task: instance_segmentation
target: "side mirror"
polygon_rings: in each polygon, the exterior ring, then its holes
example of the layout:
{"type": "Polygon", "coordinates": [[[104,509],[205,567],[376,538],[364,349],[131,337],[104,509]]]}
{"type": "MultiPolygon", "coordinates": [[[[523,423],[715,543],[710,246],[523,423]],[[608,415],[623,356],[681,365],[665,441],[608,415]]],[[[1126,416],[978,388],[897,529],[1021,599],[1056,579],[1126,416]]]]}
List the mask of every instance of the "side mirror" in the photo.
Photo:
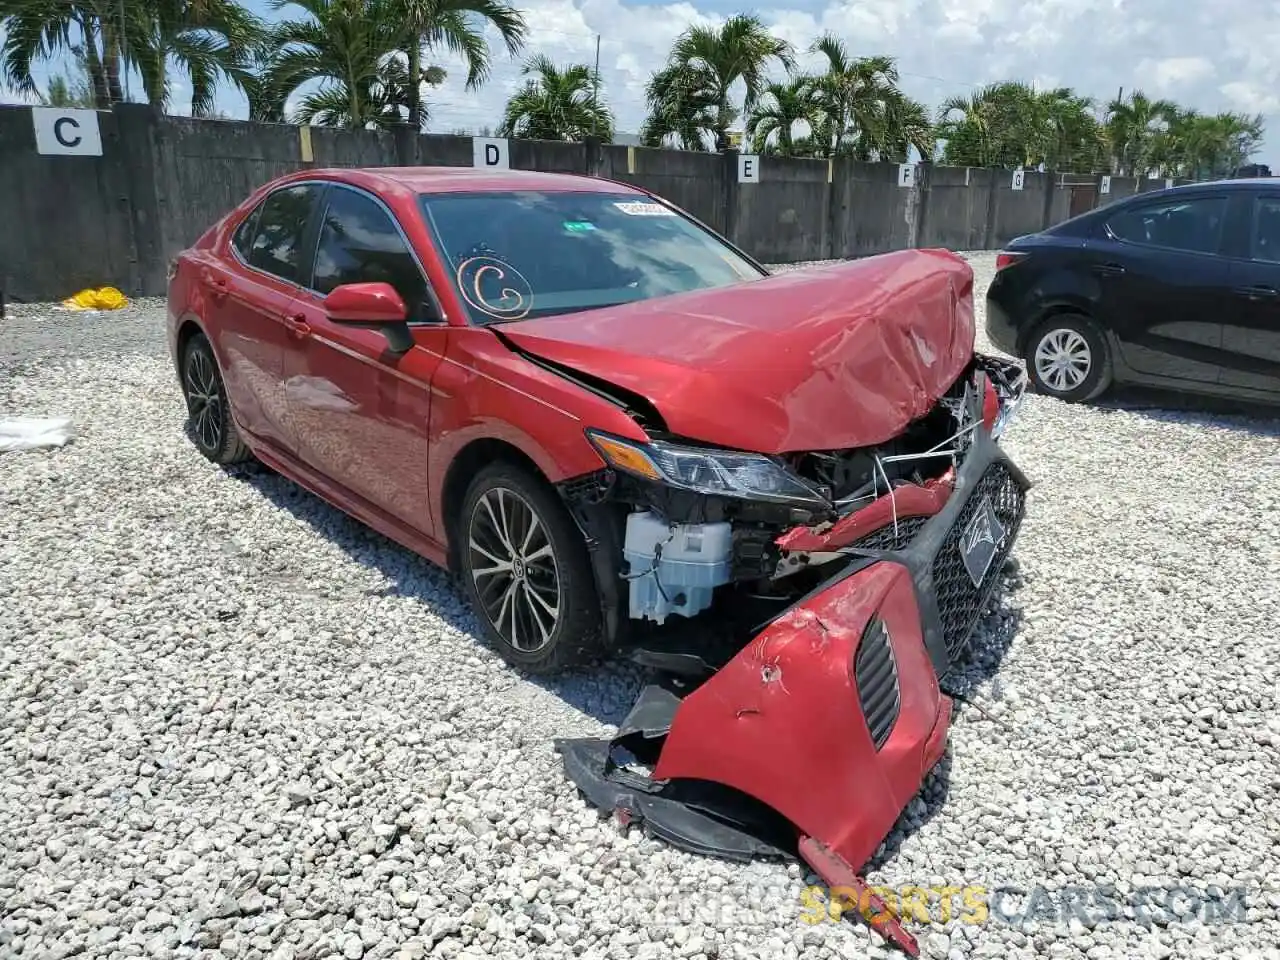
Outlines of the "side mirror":
{"type": "Polygon", "coordinates": [[[384,282],[341,284],[331,291],[323,300],[327,318],[334,323],[379,329],[387,339],[392,352],[405,354],[414,344],[407,325],[408,309],[403,299],[393,286],[384,282]]]}

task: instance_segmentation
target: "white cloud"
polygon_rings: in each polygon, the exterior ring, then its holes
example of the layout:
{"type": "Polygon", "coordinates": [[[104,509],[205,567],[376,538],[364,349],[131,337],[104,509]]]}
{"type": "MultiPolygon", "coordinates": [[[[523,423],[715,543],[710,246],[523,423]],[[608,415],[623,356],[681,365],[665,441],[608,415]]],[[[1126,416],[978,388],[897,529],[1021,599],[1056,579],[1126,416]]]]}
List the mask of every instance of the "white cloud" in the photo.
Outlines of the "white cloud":
{"type": "MultiPolygon", "coordinates": [[[[1280,114],[1280,99],[1270,88],[1264,89],[1255,84],[1243,81],[1234,81],[1222,85],[1219,90],[1227,99],[1235,111],[1251,114],[1259,113],[1266,114],[1280,114]]],[[[1280,122],[1279,116],[1276,122],[1280,122]]]]}
{"type": "Polygon", "coordinates": [[[1154,95],[1168,95],[1175,96],[1188,89],[1193,91],[1204,88],[1205,83],[1215,76],[1215,65],[1203,56],[1177,56],[1160,59],[1145,58],[1138,63],[1135,73],[1140,83],[1154,95]]]}

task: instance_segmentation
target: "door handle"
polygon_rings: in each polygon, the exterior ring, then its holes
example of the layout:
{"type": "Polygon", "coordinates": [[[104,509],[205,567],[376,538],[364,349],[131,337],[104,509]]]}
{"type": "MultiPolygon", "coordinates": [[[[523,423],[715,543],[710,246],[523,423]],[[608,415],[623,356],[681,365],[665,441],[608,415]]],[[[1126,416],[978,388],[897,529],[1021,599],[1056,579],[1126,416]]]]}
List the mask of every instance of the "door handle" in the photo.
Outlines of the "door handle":
{"type": "Polygon", "coordinates": [[[1094,271],[1098,274],[1104,276],[1120,276],[1126,273],[1126,269],[1123,265],[1116,263],[1104,263],[1095,266],[1094,271]]]}
{"type": "Polygon", "coordinates": [[[201,274],[201,278],[205,285],[210,288],[210,294],[214,299],[219,301],[225,298],[228,293],[228,285],[226,279],[215,274],[206,267],[201,274]]]}
{"type": "Polygon", "coordinates": [[[1237,295],[1253,301],[1275,299],[1278,295],[1277,290],[1273,287],[1262,285],[1235,288],[1233,292],[1237,295]]]}
{"type": "Polygon", "coordinates": [[[309,336],[312,332],[304,314],[296,314],[284,318],[284,325],[294,337],[301,339],[309,336]]]}

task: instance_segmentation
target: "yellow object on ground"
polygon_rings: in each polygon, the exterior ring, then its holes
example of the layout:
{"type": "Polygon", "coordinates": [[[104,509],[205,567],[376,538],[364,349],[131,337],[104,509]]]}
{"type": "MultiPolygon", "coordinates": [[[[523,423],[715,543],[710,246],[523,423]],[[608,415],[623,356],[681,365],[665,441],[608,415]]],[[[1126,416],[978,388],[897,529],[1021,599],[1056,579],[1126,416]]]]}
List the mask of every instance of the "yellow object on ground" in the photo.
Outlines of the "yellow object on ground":
{"type": "Polygon", "coordinates": [[[61,303],[63,307],[74,310],[115,310],[128,306],[128,299],[116,288],[107,286],[95,289],[84,289],[61,303]]]}

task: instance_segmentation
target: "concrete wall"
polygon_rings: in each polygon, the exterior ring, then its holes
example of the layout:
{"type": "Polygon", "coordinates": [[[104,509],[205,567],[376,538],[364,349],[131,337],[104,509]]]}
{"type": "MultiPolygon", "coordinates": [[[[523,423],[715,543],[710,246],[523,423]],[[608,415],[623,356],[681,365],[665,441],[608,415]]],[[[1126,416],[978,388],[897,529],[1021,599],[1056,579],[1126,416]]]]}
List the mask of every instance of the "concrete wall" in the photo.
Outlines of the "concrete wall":
{"type": "Polygon", "coordinates": [[[770,263],[796,262],[829,256],[831,227],[829,213],[833,185],[828,182],[829,164],[824,160],[766,157],[760,159],[760,183],[740,185],[736,183],[736,157],[733,173],[737,195],[734,231],[736,238],[759,260],[770,263]]]}
{"type": "MultiPolygon", "coordinates": [[[[60,299],[87,285],[113,284],[133,295],[163,295],[168,260],[255,188],[281,174],[306,168],[397,165],[471,166],[474,146],[471,137],[344,130],[159,116],[144,105],[125,104],[99,114],[103,157],[38,156],[30,108],[0,106],[0,217],[8,228],[0,232],[0,280],[9,296],[19,300],[60,299]]],[[[759,183],[739,183],[737,156],[607,145],[512,140],[510,167],[601,176],[640,186],[675,203],[764,262],[789,262],[869,255],[907,247],[992,248],[1065,219],[1070,213],[1072,187],[1053,174],[1026,173],[1022,191],[1013,191],[1011,171],[917,165],[915,187],[900,186],[898,165],[762,157],[759,183]]],[[[1111,194],[1096,197],[1101,204],[1163,186],[1163,181],[1113,177],[1111,194]]]]}
{"type": "MultiPolygon", "coordinates": [[[[601,147],[596,175],[636,185],[664,197],[714,229],[723,232],[727,230],[727,198],[728,182],[726,157],[715,154],[661,150],[637,147],[605,145],[601,147]]],[[[736,164],[732,174],[736,185],[736,164]]]]}
{"type": "Polygon", "coordinates": [[[1003,171],[969,168],[930,166],[925,173],[927,194],[918,242],[922,247],[943,247],[960,250],[982,249],[988,242],[987,228],[995,180],[1003,171]]]}

